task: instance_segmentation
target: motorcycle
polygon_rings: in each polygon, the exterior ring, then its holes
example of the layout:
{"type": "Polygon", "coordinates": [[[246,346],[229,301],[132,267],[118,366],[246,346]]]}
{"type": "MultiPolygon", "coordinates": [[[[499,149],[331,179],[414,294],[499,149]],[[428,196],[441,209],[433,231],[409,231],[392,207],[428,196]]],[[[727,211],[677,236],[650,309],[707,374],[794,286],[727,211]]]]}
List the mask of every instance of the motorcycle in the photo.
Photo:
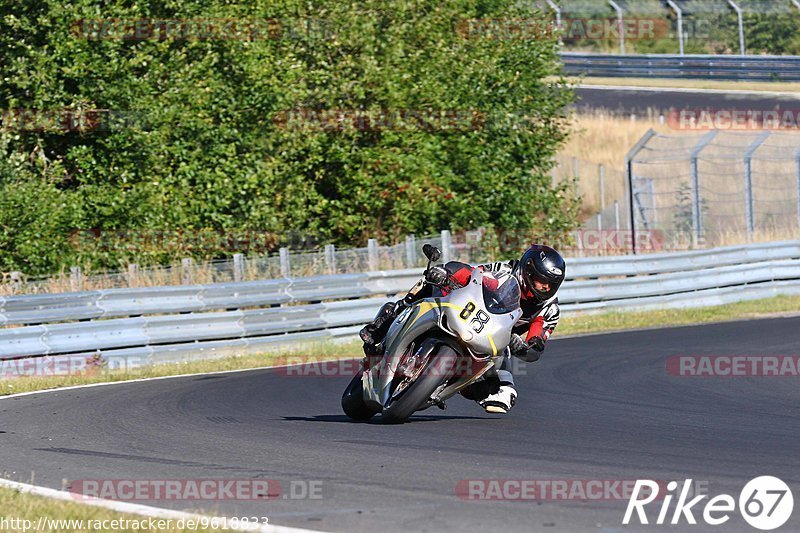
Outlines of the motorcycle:
{"type": "MultiPolygon", "coordinates": [[[[400,313],[391,325],[383,342],[383,356],[365,357],[358,373],[347,386],[342,397],[342,408],[347,416],[355,420],[367,420],[380,413],[382,422],[399,423],[406,421],[412,414],[435,405],[442,409],[446,408],[445,401],[477,380],[501,361],[510,340],[513,326],[521,316],[519,283],[514,275],[486,272],[475,268],[466,286],[458,287],[448,281],[445,288],[434,286],[434,296],[420,300],[400,313]]],[[[436,248],[426,243],[422,250],[428,260],[427,272],[442,253],[436,248]]],[[[422,283],[432,284],[425,278],[422,283]]]]}

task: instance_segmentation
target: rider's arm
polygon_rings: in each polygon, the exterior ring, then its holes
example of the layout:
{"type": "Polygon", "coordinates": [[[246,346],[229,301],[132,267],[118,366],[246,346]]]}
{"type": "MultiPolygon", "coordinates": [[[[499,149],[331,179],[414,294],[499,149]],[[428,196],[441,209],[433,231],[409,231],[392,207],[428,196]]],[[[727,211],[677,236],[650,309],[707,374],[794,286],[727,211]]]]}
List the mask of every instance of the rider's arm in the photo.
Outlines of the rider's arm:
{"type": "Polygon", "coordinates": [[[444,267],[448,274],[451,280],[455,281],[460,286],[465,286],[469,281],[473,271],[474,267],[466,263],[455,261],[451,261],[444,265],[444,267]]]}
{"type": "Polygon", "coordinates": [[[539,348],[539,352],[544,349],[544,344],[552,333],[558,323],[560,316],[560,311],[557,298],[544,307],[537,317],[532,320],[525,341],[535,348],[539,348]]]}

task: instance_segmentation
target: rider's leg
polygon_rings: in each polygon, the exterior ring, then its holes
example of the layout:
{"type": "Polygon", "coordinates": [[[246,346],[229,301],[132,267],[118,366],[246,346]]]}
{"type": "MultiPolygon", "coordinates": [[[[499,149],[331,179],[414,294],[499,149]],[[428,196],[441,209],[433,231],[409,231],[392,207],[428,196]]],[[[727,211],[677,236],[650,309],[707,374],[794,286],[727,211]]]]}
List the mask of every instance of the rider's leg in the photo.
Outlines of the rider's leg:
{"type": "Polygon", "coordinates": [[[423,280],[420,280],[405,296],[404,298],[395,302],[388,302],[382,306],[373,321],[362,328],[359,335],[364,343],[364,350],[366,355],[375,355],[379,354],[381,350],[380,346],[390,327],[395,318],[405,309],[417,301],[426,296],[425,285],[423,280]]]}
{"type": "Polygon", "coordinates": [[[495,393],[477,402],[489,413],[496,413],[505,414],[516,404],[517,393],[514,384],[514,380],[512,372],[512,356],[506,352],[500,365],[495,372],[499,381],[499,390],[495,393]]]}

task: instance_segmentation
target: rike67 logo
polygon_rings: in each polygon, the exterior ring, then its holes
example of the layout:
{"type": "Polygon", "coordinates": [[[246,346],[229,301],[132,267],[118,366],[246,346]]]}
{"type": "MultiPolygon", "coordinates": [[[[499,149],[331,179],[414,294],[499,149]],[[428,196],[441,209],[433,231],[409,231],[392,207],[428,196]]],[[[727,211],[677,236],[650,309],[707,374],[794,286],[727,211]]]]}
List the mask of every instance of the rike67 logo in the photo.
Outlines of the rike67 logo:
{"type": "MultiPolygon", "coordinates": [[[[746,522],[751,526],[760,530],[774,530],[787,522],[793,511],[793,495],[788,485],[778,478],[771,476],[760,476],[749,481],[740,492],[738,500],[739,511],[746,522]]],[[[678,482],[672,481],[667,484],[667,493],[661,502],[660,508],[655,524],[661,525],[665,524],[678,525],[683,520],[692,525],[698,524],[693,512],[701,513],[699,503],[709,496],[703,493],[688,500],[693,480],[685,480],[678,496],[678,482]],[[676,494],[678,498],[671,519],[667,522],[672,500],[676,494]]],[[[639,523],[644,524],[650,523],[644,508],[658,497],[658,482],[650,480],[637,480],[630,498],[622,523],[626,525],[630,524],[635,510],[639,523]]],[[[731,513],[735,511],[737,502],[732,495],[720,494],[708,500],[702,508],[702,518],[706,524],[714,526],[725,524],[731,517],[731,513]]]]}

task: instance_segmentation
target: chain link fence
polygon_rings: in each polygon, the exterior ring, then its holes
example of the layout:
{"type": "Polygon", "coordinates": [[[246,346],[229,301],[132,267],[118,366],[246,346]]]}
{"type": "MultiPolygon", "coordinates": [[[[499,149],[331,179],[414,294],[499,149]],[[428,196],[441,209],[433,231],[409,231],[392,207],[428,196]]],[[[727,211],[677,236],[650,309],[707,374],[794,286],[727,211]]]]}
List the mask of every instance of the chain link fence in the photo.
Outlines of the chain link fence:
{"type": "Polygon", "coordinates": [[[800,25],[800,1],[788,0],[518,0],[518,6],[544,13],[561,32],[561,40],[566,51],[617,53],[718,54],[800,54],[800,41],[794,38],[800,25]]]}
{"type": "Polygon", "coordinates": [[[657,230],[670,237],[665,248],[716,246],[733,243],[797,238],[800,228],[800,135],[795,133],[763,131],[740,132],[712,130],[705,133],[674,135],[659,134],[650,130],[628,154],[628,177],[632,195],[626,210],[636,232],[657,230]]]}

